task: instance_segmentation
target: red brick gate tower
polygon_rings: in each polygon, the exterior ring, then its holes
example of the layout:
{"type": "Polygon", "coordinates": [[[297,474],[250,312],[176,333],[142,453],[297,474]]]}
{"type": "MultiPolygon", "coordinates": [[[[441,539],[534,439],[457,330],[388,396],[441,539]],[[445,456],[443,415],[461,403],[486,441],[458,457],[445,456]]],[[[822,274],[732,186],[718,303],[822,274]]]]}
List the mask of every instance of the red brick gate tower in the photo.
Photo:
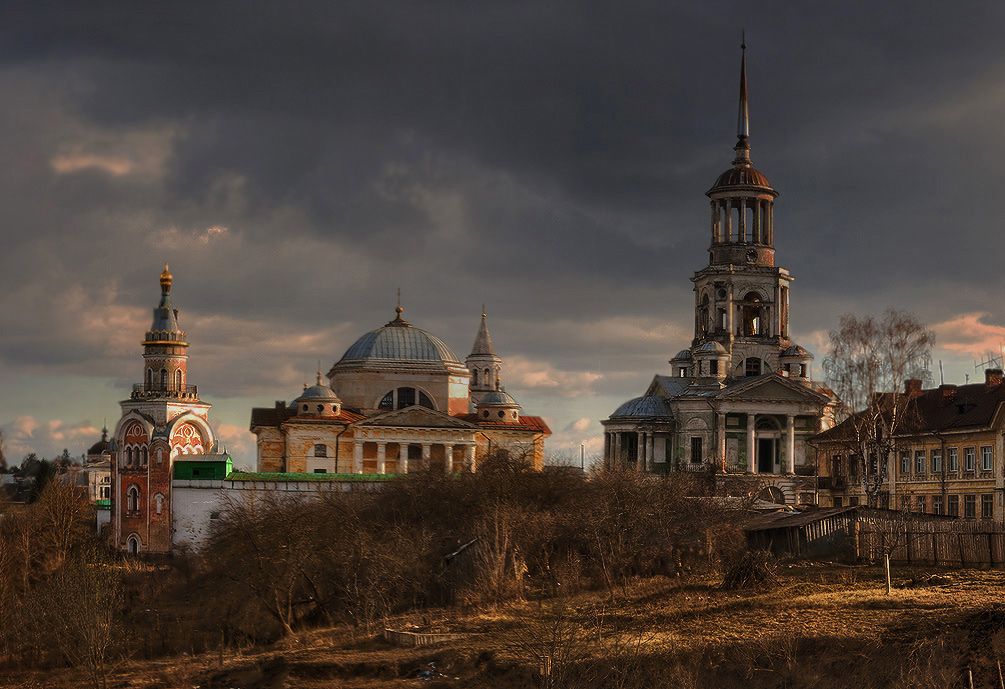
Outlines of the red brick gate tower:
{"type": "Polygon", "coordinates": [[[210,405],[199,400],[197,388],[187,382],[187,335],[178,325],[178,310],[173,307],[170,297],[172,276],[166,263],[160,281],[162,291],[160,303],[153,311],[153,322],[143,341],[144,374],[142,383],[134,385],[130,398],[121,402],[122,415],[115,429],[112,446],[112,465],[114,494],[112,518],[116,548],[130,552],[168,552],[171,546],[172,532],[171,472],[174,459],[180,454],[201,455],[215,451],[217,439],[207,419],[210,405]]]}

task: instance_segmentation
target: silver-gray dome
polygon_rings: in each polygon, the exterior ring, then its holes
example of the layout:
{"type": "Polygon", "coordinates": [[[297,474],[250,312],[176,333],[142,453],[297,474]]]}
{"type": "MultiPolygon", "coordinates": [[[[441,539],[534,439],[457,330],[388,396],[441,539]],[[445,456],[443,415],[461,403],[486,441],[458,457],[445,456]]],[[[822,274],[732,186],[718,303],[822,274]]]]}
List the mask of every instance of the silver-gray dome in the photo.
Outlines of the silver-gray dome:
{"type": "Polygon", "coordinates": [[[712,340],[704,343],[696,349],[696,353],[706,354],[711,353],[717,354],[726,355],[729,354],[723,345],[716,341],[712,340]]]}
{"type": "Polygon", "coordinates": [[[650,395],[632,399],[622,404],[611,416],[611,418],[620,417],[648,418],[669,417],[671,415],[666,398],[650,395]]]}
{"type": "Polygon", "coordinates": [[[436,336],[412,325],[401,319],[399,310],[397,318],[386,325],[364,334],[351,346],[334,366],[332,371],[357,368],[403,368],[444,371],[467,370],[452,349],[436,336]]]}
{"type": "Polygon", "coordinates": [[[340,402],[340,401],[333,389],[323,384],[318,384],[305,388],[296,400],[297,402],[318,400],[319,401],[340,402]]]}
{"type": "Polygon", "coordinates": [[[519,405],[513,397],[504,391],[500,390],[493,390],[484,396],[477,406],[496,406],[515,407],[519,408],[519,405]]]}
{"type": "Polygon", "coordinates": [[[674,361],[691,360],[692,356],[691,351],[687,349],[682,350],[675,355],[672,360],[674,361]]]}

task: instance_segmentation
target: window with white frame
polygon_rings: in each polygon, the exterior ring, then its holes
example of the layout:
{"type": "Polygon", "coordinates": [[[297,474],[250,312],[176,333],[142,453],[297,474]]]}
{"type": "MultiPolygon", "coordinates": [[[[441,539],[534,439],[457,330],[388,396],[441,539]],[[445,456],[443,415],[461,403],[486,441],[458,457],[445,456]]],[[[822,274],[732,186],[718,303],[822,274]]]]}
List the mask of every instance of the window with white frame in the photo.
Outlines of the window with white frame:
{"type": "Polygon", "coordinates": [[[926,463],[926,449],[917,449],[915,452],[915,474],[921,474],[925,473],[926,463]]]}
{"type": "Polygon", "coordinates": [[[981,446],[981,471],[991,471],[993,467],[993,450],[992,446],[981,446]]]}
{"type": "Polygon", "coordinates": [[[981,494],[981,519],[993,519],[993,494],[981,494]]]}
{"type": "Polygon", "coordinates": [[[964,471],[974,471],[976,463],[976,449],[973,447],[964,447],[964,471]]]}
{"type": "Polygon", "coordinates": [[[932,514],[940,515],[943,514],[943,497],[940,495],[934,495],[931,502],[932,510],[932,514]]]}
{"type": "Polygon", "coordinates": [[[976,495],[968,494],[964,496],[964,518],[976,518],[976,495]]]}
{"type": "Polygon", "coordinates": [[[954,472],[959,471],[959,452],[958,448],[954,447],[948,449],[948,470],[954,472]]]}
{"type": "Polygon", "coordinates": [[[941,473],[942,469],[942,449],[932,449],[930,453],[930,459],[931,473],[941,473]]]}
{"type": "Polygon", "coordinates": [[[902,475],[909,475],[910,471],[910,453],[907,451],[902,451],[900,455],[900,471],[902,475]]]}

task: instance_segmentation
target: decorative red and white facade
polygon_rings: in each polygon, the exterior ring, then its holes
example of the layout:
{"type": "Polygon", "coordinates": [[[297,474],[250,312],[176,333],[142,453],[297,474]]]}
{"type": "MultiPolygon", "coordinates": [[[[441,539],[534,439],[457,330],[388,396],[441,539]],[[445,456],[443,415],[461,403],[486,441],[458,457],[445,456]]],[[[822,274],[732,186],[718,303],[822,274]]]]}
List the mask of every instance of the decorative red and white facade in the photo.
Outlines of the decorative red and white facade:
{"type": "Polygon", "coordinates": [[[161,298],[153,313],[153,322],[143,341],[144,374],[142,383],[134,385],[130,398],[121,402],[122,415],[115,428],[111,448],[113,493],[112,518],[115,547],[133,553],[146,552],[165,553],[172,548],[172,505],[171,494],[172,464],[181,455],[204,455],[215,451],[217,439],[209,420],[210,405],[199,400],[197,388],[189,384],[187,374],[188,344],[185,333],[178,325],[178,312],[170,300],[172,276],[166,263],[160,278],[161,298]]]}

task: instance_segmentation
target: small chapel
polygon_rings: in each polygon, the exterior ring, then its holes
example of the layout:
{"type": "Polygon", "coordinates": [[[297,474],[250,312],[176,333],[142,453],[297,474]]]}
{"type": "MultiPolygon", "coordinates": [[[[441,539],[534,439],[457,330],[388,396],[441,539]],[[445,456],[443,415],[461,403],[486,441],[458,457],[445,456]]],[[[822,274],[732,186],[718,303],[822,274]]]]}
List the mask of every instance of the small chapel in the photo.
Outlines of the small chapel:
{"type": "Polygon", "coordinates": [[[811,380],[811,353],[791,340],[789,326],[790,273],[775,264],[773,207],[778,194],[765,175],[753,167],[750,154],[745,53],[745,44],[742,52],[737,137],[732,164],[705,194],[711,199],[709,262],[692,276],[694,299],[694,335],[691,343],[672,357],[668,374],[656,374],[643,395],[623,403],[604,422],[604,459],[607,466],[630,466],[650,472],[683,471],[755,478],[767,499],[790,504],[811,499],[812,486],[798,477],[814,473],[808,438],[833,424],[834,393],[811,380]]]}

